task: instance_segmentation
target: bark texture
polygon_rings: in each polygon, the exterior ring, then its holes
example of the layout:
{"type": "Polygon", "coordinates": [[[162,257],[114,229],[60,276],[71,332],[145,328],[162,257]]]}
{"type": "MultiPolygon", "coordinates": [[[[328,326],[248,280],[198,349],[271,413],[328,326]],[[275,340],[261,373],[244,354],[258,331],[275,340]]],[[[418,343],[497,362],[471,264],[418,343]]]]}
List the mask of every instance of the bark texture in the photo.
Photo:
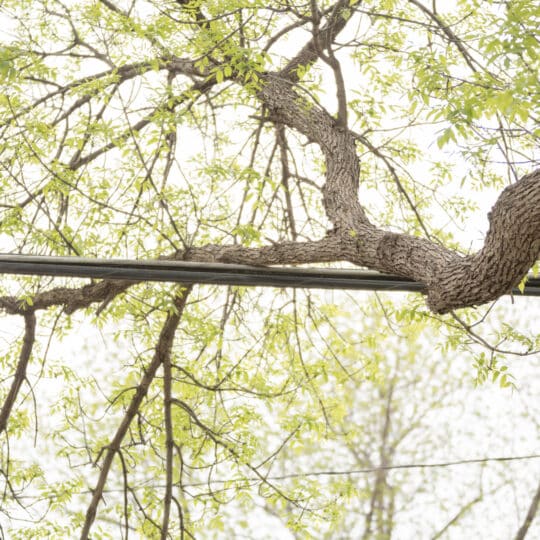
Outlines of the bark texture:
{"type": "MultiPolygon", "coordinates": [[[[326,161],[326,181],[323,191],[323,202],[328,217],[334,226],[335,260],[344,260],[376,270],[404,276],[427,284],[427,304],[433,312],[444,313],[457,308],[478,305],[496,299],[511,290],[523,277],[540,255],[540,170],[535,171],[504,190],[489,215],[490,226],[483,248],[476,254],[465,257],[432,241],[403,234],[388,233],[375,227],[368,219],[357,194],[359,163],[354,135],[345,126],[339,125],[327,111],[312,104],[303,103],[302,96],[294,89],[295,75],[290,66],[313,61],[317,55],[309,42],[281,73],[268,75],[260,97],[272,117],[305,135],[309,140],[319,145],[326,161]]],[[[322,31],[326,43],[331,42],[343,26],[331,20],[322,31]]],[[[329,257],[323,256],[318,260],[326,261],[329,257]]]]}
{"type": "MultiPolygon", "coordinates": [[[[343,113],[347,105],[339,64],[331,49],[339,33],[347,26],[349,2],[340,0],[324,13],[325,25],[321,24],[320,14],[312,19],[313,35],[282,70],[260,75],[261,86],[257,95],[268,120],[275,123],[281,131],[284,126],[301,134],[320,148],[326,164],[326,175],[322,193],[323,206],[333,229],[325,236],[315,241],[295,242],[281,242],[263,247],[251,248],[235,245],[215,245],[197,246],[163,256],[167,259],[264,265],[312,264],[347,261],[360,266],[413,279],[426,284],[427,304],[435,313],[444,313],[461,307],[474,306],[491,301],[506,293],[520,281],[540,255],[540,170],[534,171],[504,190],[489,215],[490,226],[483,248],[476,254],[463,256],[430,239],[384,231],[370,222],[358,196],[358,187],[360,166],[357,145],[364,144],[369,151],[379,156],[378,149],[348,128],[345,114],[338,114],[338,120],[301,91],[297,68],[308,66],[321,59],[330,64],[336,78],[338,109],[343,113]]],[[[38,293],[33,300],[33,310],[45,309],[54,305],[63,305],[66,312],[71,313],[95,303],[106,304],[134,284],[127,281],[105,281],[78,288],[58,288],[38,293]]],[[[218,83],[209,68],[200,68],[191,60],[174,57],[160,58],[162,68],[168,70],[171,76],[182,75],[195,81],[189,93],[175,96],[170,105],[171,111],[190,95],[205,95],[218,83]]],[[[79,151],[68,165],[74,172],[115,146],[113,141],[83,156],[79,151]]],[[[119,80],[126,81],[151,68],[151,62],[123,66],[118,72],[119,80]]],[[[0,307],[10,313],[25,314],[25,303],[14,297],[2,297],[0,307]]],[[[118,141],[128,138],[132,132],[142,129],[152,121],[152,113],[138,121],[130,131],[117,135],[118,141]]],[[[227,79],[240,86],[246,84],[244,75],[232,73],[227,79]]],[[[109,71],[94,76],[98,79],[108,76],[109,71]]]]}
{"type": "Polygon", "coordinates": [[[445,313],[458,308],[475,306],[494,300],[507,293],[518,284],[540,255],[540,169],[526,176],[503,191],[489,215],[490,226],[482,250],[472,255],[464,256],[433,241],[404,234],[389,233],[375,227],[367,219],[353,193],[354,188],[341,178],[346,177],[344,167],[336,173],[338,178],[334,179],[329,172],[329,181],[342,185],[327,190],[331,195],[325,201],[331,215],[335,216],[335,230],[326,237],[316,242],[288,242],[255,249],[238,246],[207,246],[177,253],[175,258],[208,262],[222,262],[259,265],[298,264],[345,261],[382,272],[404,276],[426,284],[428,307],[436,313],[445,313]]]}

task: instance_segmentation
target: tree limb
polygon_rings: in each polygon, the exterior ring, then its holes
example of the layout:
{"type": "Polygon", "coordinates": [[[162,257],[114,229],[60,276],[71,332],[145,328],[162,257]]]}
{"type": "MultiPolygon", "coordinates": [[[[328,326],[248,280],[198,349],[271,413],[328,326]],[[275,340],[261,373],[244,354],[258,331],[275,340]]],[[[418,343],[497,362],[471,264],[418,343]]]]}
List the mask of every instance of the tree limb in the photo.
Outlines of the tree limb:
{"type": "Polygon", "coordinates": [[[133,419],[139,410],[142,402],[145,397],[158,369],[170,355],[176,330],[180,321],[191,288],[185,288],[182,293],[175,298],[174,306],[176,311],[169,313],[161,331],[152,360],[146,369],[141,381],[113,438],[107,448],[96,486],[92,491],[93,495],[87,510],[85,521],[81,534],[81,540],[88,540],[90,529],[95,519],[97,508],[102,497],[105,484],[115,456],[119,451],[123,440],[133,419]]]}
{"type": "Polygon", "coordinates": [[[540,483],[531,502],[530,506],[524,521],[522,525],[515,536],[515,540],[524,540],[526,536],[530,526],[534,519],[538,510],[540,503],[540,483]]]}
{"type": "Polygon", "coordinates": [[[0,434],[5,431],[11,412],[21,386],[26,377],[26,371],[31,354],[35,339],[36,318],[34,310],[24,312],[25,329],[23,341],[15,374],[11,387],[0,412],[0,434]]]}

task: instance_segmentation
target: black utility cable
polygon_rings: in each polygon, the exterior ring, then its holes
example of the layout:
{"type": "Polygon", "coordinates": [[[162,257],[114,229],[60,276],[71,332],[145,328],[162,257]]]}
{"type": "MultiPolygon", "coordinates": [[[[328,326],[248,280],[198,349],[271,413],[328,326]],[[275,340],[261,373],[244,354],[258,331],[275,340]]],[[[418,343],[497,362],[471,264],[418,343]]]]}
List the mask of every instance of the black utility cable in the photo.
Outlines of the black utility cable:
{"type": "MultiPolygon", "coordinates": [[[[227,285],[359,290],[396,291],[425,292],[425,284],[406,278],[361,270],[314,268],[262,267],[228,264],[175,261],[147,261],[112,259],[93,259],[87,258],[0,254],[0,274],[16,274],[111,279],[123,279],[135,281],[149,281],[227,285]]],[[[522,294],[517,288],[512,292],[517,295],[540,296],[540,278],[529,277],[522,294]]]]}

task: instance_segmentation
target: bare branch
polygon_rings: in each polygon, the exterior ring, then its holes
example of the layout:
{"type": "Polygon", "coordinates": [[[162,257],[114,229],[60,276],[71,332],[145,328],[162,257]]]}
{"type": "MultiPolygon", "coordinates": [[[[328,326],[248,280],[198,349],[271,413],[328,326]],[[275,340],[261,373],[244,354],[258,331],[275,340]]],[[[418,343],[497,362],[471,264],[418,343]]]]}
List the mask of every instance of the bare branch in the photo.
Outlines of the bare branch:
{"type": "Polygon", "coordinates": [[[98,506],[103,494],[108,475],[114,458],[119,451],[123,440],[133,419],[138,412],[158,369],[170,355],[176,330],[180,322],[190,290],[188,286],[174,300],[174,311],[169,312],[160,334],[152,360],[148,366],[140,383],[136,388],[135,393],[119,426],[114,437],[108,445],[96,486],[92,491],[93,495],[87,510],[84,524],[81,534],[81,540],[87,540],[96,515],[98,506]]]}
{"type": "Polygon", "coordinates": [[[22,345],[13,382],[0,412],[0,434],[6,430],[7,424],[14,404],[21,386],[26,377],[26,371],[31,354],[35,339],[36,318],[34,310],[28,309],[24,312],[25,330],[22,345]]]}
{"type": "Polygon", "coordinates": [[[344,29],[347,23],[347,19],[344,15],[344,11],[349,7],[349,0],[338,0],[333,7],[326,23],[320,30],[301,50],[294,58],[290,60],[286,66],[280,73],[280,77],[285,78],[293,82],[298,82],[298,68],[301,66],[309,66],[316,62],[319,57],[321,50],[327,48],[329,44],[333,43],[338,34],[344,29]]]}
{"type": "Polygon", "coordinates": [[[540,483],[537,489],[530,504],[527,514],[524,521],[522,525],[515,536],[515,540],[524,540],[531,525],[533,521],[536,516],[540,502],[540,483]]]}
{"type": "Polygon", "coordinates": [[[163,369],[163,407],[165,438],[165,491],[163,505],[163,512],[161,534],[161,540],[167,540],[168,534],[172,498],[173,478],[173,462],[174,440],[171,406],[172,394],[172,380],[171,361],[170,354],[165,354],[162,359],[163,369]]]}
{"type": "Polygon", "coordinates": [[[417,7],[436,23],[440,30],[445,34],[449,41],[455,45],[463,57],[468,66],[475,73],[477,70],[474,65],[475,61],[465,47],[462,42],[454,33],[449,26],[444,23],[436,13],[435,11],[432,11],[425,6],[418,0],[409,0],[409,2],[417,7]]]}

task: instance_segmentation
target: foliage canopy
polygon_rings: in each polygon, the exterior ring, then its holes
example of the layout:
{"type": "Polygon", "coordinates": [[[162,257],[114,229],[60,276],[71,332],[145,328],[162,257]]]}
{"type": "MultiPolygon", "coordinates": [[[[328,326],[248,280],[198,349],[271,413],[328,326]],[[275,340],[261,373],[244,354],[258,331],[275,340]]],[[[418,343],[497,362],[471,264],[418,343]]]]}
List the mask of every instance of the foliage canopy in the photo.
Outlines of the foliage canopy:
{"type": "MultiPolygon", "coordinates": [[[[540,253],[540,174],[537,170],[540,116],[540,8],[528,0],[433,2],[414,0],[261,1],[257,0],[3,0],[0,13],[6,31],[0,50],[0,231],[3,251],[48,255],[232,262],[265,265],[347,263],[411,277],[428,285],[428,310],[420,297],[387,298],[276,291],[29,278],[3,279],[0,306],[23,338],[6,341],[2,355],[0,475],[5,484],[0,501],[0,525],[15,538],[81,535],[114,538],[135,534],[145,538],[231,537],[243,530],[258,538],[253,519],[277,520],[295,538],[344,538],[357,526],[356,537],[389,538],[400,533],[398,512],[413,496],[409,474],[389,472],[398,455],[426,462],[438,442],[414,445],[406,438],[427,428],[423,417],[451,404],[466,383],[466,370],[451,367],[458,350],[476,369],[476,382],[495,381],[503,387],[515,385],[507,367],[509,353],[532,357],[540,347],[540,335],[519,317],[523,299],[504,304],[505,322],[499,322],[497,306],[455,311],[495,300],[522,280],[540,253]],[[56,453],[56,467],[46,470],[24,450],[35,432],[37,449],[56,453]],[[439,363],[423,351],[429,338],[447,361],[439,363]],[[370,470],[375,478],[358,476],[353,470],[370,470]],[[317,474],[330,466],[340,474],[317,474]]],[[[441,536],[486,497],[480,482],[479,494],[460,506],[455,521],[443,511],[433,524],[419,518],[418,532],[441,536]]]]}

